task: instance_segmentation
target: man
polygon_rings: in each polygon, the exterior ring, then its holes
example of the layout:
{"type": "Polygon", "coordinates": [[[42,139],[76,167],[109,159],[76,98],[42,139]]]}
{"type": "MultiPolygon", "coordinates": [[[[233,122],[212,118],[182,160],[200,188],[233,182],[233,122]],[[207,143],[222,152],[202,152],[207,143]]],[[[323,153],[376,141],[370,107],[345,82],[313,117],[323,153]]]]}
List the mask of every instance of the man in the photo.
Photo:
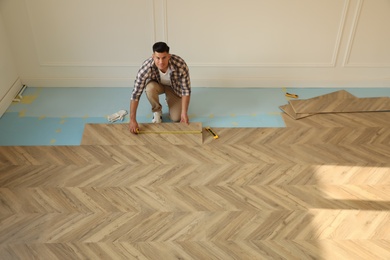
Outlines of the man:
{"type": "Polygon", "coordinates": [[[152,56],[144,62],[139,70],[135,80],[134,88],[132,93],[130,105],[130,117],[129,128],[130,132],[136,134],[138,130],[138,125],[136,117],[139,99],[144,89],[152,108],[153,116],[152,123],[162,123],[162,107],[159,101],[159,95],[165,93],[166,98],[166,102],[169,108],[169,114],[172,121],[177,122],[189,123],[188,112],[191,91],[189,71],[188,67],[183,59],[176,55],[169,53],[169,46],[164,42],[158,42],[153,45],[153,52],[152,56]]]}

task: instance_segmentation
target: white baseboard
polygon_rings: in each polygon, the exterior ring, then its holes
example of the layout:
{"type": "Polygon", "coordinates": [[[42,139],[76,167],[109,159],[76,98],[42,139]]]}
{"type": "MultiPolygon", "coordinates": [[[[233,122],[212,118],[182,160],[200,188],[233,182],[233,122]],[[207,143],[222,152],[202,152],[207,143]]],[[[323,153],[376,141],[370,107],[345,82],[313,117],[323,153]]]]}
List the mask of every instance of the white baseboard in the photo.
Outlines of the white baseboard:
{"type": "MultiPolygon", "coordinates": [[[[368,79],[329,79],[331,80],[304,78],[271,78],[266,77],[252,78],[245,78],[191,78],[191,85],[195,88],[201,87],[212,88],[390,88],[390,78],[368,79]]],[[[25,84],[32,87],[118,87],[133,88],[134,84],[134,78],[23,78],[24,85],[25,84]]]]}
{"type": "Polygon", "coordinates": [[[122,87],[133,88],[134,83],[134,79],[126,78],[23,78],[23,83],[31,87],[122,87]]]}
{"type": "Polygon", "coordinates": [[[11,104],[14,99],[18,93],[22,88],[23,87],[22,83],[20,79],[17,79],[15,82],[8,91],[5,96],[0,99],[0,117],[2,117],[5,112],[11,104]]]}

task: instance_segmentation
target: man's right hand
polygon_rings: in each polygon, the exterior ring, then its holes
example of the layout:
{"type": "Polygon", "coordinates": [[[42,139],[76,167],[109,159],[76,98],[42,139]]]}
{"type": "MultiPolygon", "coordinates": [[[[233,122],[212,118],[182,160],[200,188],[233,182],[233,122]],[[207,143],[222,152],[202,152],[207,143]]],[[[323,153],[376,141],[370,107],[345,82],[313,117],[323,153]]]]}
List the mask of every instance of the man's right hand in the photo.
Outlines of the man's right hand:
{"type": "Polygon", "coordinates": [[[129,124],[129,131],[134,134],[138,134],[139,128],[137,121],[133,120],[134,121],[130,121],[129,124]]]}

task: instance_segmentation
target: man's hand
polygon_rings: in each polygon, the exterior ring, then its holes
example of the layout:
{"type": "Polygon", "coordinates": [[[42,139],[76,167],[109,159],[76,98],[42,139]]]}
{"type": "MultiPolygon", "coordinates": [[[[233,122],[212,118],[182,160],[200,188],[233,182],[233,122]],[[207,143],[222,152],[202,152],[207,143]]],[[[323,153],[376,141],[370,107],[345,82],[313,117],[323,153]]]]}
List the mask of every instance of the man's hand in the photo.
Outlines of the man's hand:
{"type": "Polygon", "coordinates": [[[138,134],[138,131],[139,127],[137,121],[133,120],[132,119],[129,123],[129,131],[134,134],[138,134]]]}
{"type": "Polygon", "coordinates": [[[179,122],[189,124],[189,119],[187,113],[182,113],[181,116],[181,121],[179,122]]]}
{"type": "Polygon", "coordinates": [[[181,118],[180,122],[182,123],[189,124],[189,118],[187,112],[188,112],[188,108],[190,101],[190,97],[189,95],[187,96],[182,96],[182,105],[181,118]]]}
{"type": "Polygon", "coordinates": [[[129,127],[129,131],[134,134],[138,134],[138,130],[139,128],[138,124],[136,120],[136,116],[138,104],[138,100],[131,100],[130,107],[130,118],[129,127]]]}

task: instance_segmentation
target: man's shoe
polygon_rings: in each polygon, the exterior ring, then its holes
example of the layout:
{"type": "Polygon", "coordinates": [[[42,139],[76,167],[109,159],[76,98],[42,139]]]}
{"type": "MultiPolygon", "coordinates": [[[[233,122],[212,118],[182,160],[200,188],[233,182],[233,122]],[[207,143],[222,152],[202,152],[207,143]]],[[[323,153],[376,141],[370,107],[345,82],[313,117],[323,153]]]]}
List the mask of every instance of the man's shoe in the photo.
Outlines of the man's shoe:
{"type": "Polygon", "coordinates": [[[161,111],[157,111],[159,112],[154,112],[153,115],[152,123],[161,123],[162,121],[162,115],[161,111]]]}

